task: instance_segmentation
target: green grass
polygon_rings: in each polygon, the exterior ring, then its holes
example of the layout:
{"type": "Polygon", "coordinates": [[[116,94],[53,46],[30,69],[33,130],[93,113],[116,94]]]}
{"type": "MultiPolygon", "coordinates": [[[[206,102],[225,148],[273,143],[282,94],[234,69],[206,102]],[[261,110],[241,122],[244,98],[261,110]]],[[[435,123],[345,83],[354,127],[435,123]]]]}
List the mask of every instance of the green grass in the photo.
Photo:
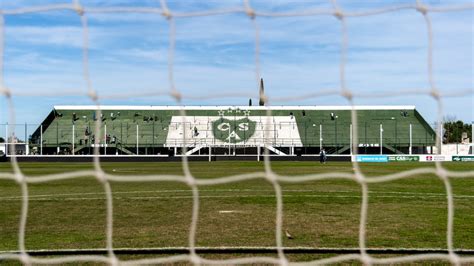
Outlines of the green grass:
{"type": "MultiPolygon", "coordinates": [[[[447,201],[443,182],[435,175],[421,175],[401,180],[369,185],[369,206],[367,228],[367,246],[379,248],[446,248],[447,201]]],[[[105,230],[106,212],[104,187],[93,177],[27,185],[30,198],[26,234],[26,249],[105,248],[105,230]]],[[[116,248],[176,247],[188,245],[189,228],[191,223],[192,195],[190,188],[183,183],[169,182],[112,182],[114,223],[113,243],[116,248]]],[[[329,247],[358,247],[358,235],[361,199],[361,186],[353,181],[336,179],[299,183],[281,183],[284,205],[283,226],[293,234],[294,239],[284,239],[284,246],[329,247]]],[[[199,187],[200,203],[198,226],[196,238],[197,246],[275,246],[275,234],[276,199],[272,185],[263,178],[257,180],[199,187]],[[235,211],[231,213],[223,213],[219,211],[235,211]]],[[[455,248],[474,249],[474,178],[450,179],[455,196],[454,243],[455,248]]],[[[2,180],[0,184],[0,251],[18,249],[18,228],[20,216],[21,196],[20,187],[16,182],[2,180]]],[[[262,162],[191,162],[190,167],[192,174],[198,178],[215,178],[249,172],[265,171],[262,162]]],[[[113,174],[136,176],[151,174],[183,174],[181,163],[135,163],[101,163],[104,170],[113,174]]],[[[324,165],[314,162],[272,162],[272,169],[279,174],[293,176],[315,173],[340,172],[352,172],[352,164],[332,162],[324,165]]],[[[21,163],[21,169],[27,176],[34,176],[88,169],[92,169],[92,163],[21,163]]],[[[362,171],[369,176],[384,175],[420,167],[435,167],[429,163],[391,163],[387,164],[362,164],[362,171]]],[[[472,170],[474,163],[445,163],[445,167],[455,171],[472,170]]],[[[0,172],[11,172],[11,165],[3,162],[0,166],[0,172]]],[[[295,259],[307,257],[293,255],[295,259]]]]}

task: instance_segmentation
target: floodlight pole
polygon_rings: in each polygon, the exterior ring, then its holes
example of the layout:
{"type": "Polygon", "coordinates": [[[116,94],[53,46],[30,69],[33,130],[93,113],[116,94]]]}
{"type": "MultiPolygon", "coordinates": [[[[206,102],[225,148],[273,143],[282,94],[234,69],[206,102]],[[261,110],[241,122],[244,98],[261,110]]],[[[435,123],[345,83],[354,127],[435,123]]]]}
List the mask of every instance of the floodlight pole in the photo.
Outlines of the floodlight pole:
{"type": "Polygon", "coordinates": [[[257,144],[257,161],[260,161],[260,144],[257,144]]]}
{"type": "Polygon", "coordinates": [[[75,151],[75,125],[73,121],[72,128],[72,155],[75,155],[74,149],[75,151]]]}
{"type": "Polygon", "coordinates": [[[409,129],[409,154],[412,155],[412,125],[410,122],[409,129]]]}
{"type": "Polygon", "coordinates": [[[320,132],[319,137],[319,138],[320,146],[319,144],[320,148],[320,152],[322,149],[322,140],[323,142],[322,133],[322,124],[320,124],[319,127],[319,134],[320,132]]]}
{"type": "Polygon", "coordinates": [[[383,127],[381,122],[380,127],[380,154],[383,154],[383,127]]]}
{"type": "Polygon", "coordinates": [[[8,144],[9,146],[8,140],[9,136],[8,135],[9,131],[8,133],[8,121],[5,125],[5,138],[6,136],[5,143],[5,153],[8,157],[8,144]]]}
{"type": "Polygon", "coordinates": [[[29,142],[27,134],[27,124],[25,121],[25,152],[27,156],[29,153],[29,142]]]}
{"type": "Polygon", "coordinates": [[[211,146],[208,147],[209,151],[209,162],[211,162],[211,146]]]}
{"type": "Polygon", "coordinates": [[[352,155],[353,151],[353,134],[352,136],[353,132],[353,128],[351,123],[350,126],[350,155],[352,155]]]}
{"type": "Polygon", "coordinates": [[[40,155],[43,155],[43,126],[41,123],[40,128],[40,155]]]}
{"type": "Polygon", "coordinates": [[[136,155],[140,154],[139,153],[139,127],[137,123],[136,125],[136,155]]]}
{"type": "Polygon", "coordinates": [[[104,155],[107,155],[107,126],[108,125],[104,124],[104,144],[105,142],[104,147],[104,155]]]}
{"type": "Polygon", "coordinates": [[[439,124],[439,141],[438,154],[441,154],[442,151],[441,151],[443,143],[443,124],[441,121],[439,124]]]}

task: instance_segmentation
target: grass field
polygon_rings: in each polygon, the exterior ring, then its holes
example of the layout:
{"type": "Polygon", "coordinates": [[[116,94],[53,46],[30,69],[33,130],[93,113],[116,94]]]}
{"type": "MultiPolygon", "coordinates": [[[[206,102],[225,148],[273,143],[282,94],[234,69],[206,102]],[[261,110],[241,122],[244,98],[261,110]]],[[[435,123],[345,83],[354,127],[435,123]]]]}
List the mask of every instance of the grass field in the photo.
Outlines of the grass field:
{"type": "MultiPolygon", "coordinates": [[[[369,206],[367,228],[367,247],[374,248],[446,248],[447,200],[443,183],[437,176],[428,174],[395,181],[369,185],[369,206]]],[[[29,185],[29,208],[26,233],[26,249],[105,248],[105,230],[106,212],[104,188],[95,178],[91,177],[29,185]]],[[[191,223],[192,195],[190,188],[183,183],[167,182],[112,182],[114,231],[113,242],[115,248],[188,247],[189,228],[191,223]]],[[[357,248],[361,198],[361,189],[357,182],[337,179],[299,183],[282,183],[284,210],[283,227],[291,232],[295,239],[284,238],[284,246],[357,248]]],[[[276,200],[273,186],[263,178],[256,180],[199,187],[200,203],[197,237],[197,246],[213,247],[220,246],[275,246],[275,226],[276,200]]],[[[474,249],[474,178],[450,179],[455,196],[454,237],[454,247],[460,249],[474,249]]],[[[20,186],[13,181],[2,180],[0,184],[0,251],[18,249],[18,231],[21,201],[20,186]]],[[[264,171],[262,162],[191,162],[190,166],[192,174],[199,178],[214,178],[250,172],[264,171]]],[[[136,176],[151,174],[183,174],[181,163],[135,163],[101,163],[104,170],[112,174],[136,176]]],[[[277,174],[292,176],[315,173],[342,172],[352,172],[352,164],[332,162],[325,165],[313,162],[273,162],[272,167],[277,174]]],[[[93,168],[91,163],[21,163],[21,169],[27,176],[34,176],[93,168]]],[[[391,163],[387,164],[361,164],[362,170],[367,176],[378,176],[421,167],[435,167],[429,163],[391,163]]],[[[445,163],[445,167],[454,171],[473,170],[474,163],[445,163]]],[[[11,164],[1,163],[0,172],[11,172],[11,164]]],[[[306,258],[295,256],[296,260],[306,258]]]]}

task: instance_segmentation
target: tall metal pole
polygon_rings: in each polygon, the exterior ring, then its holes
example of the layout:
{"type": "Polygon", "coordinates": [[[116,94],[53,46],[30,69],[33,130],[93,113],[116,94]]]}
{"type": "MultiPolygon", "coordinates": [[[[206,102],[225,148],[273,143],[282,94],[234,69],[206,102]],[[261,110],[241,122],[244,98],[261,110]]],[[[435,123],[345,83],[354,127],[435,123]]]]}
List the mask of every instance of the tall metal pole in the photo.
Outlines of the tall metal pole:
{"type": "Polygon", "coordinates": [[[5,142],[5,154],[8,155],[8,152],[9,148],[8,150],[9,146],[8,148],[9,142],[9,138],[8,121],[5,125],[5,139],[6,137],[5,142]]]}
{"type": "Polygon", "coordinates": [[[258,142],[257,147],[257,161],[260,161],[260,145],[258,142]]]}
{"type": "Polygon", "coordinates": [[[56,155],[59,155],[60,148],[59,145],[59,122],[56,122],[56,155]]]}
{"type": "Polygon", "coordinates": [[[88,154],[91,154],[91,148],[92,144],[91,141],[92,143],[91,135],[91,131],[90,122],[88,122],[88,127],[87,127],[89,132],[87,137],[89,145],[88,146],[88,154]]]}
{"type": "Polygon", "coordinates": [[[322,133],[322,124],[319,125],[319,129],[320,133],[319,136],[320,146],[319,144],[320,148],[320,152],[322,149],[322,140],[323,142],[322,133]]]}
{"type": "Polygon", "coordinates": [[[155,154],[155,120],[153,120],[152,129],[152,154],[155,154]]]}
{"type": "Polygon", "coordinates": [[[337,118],[336,116],[335,123],[335,138],[336,150],[337,155],[338,153],[338,146],[337,131],[337,118]]]}
{"type": "Polygon", "coordinates": [[[105,142],[104,147],[104,155],[108,154],[107,153],[107,126],[108,125],[104,124],[104,144],[105,142]]]}
{"type": "Polygon", "coordinates": [[[74,150],[75,152],[75,125],[73,122],[72,127],[72,155],[76,154],[75,153],[74,150]]]}
{"type": "Polygon", "coordinates": [[[380,127],[380,154],[383,154],[383,127],[381,122],[380,127]]]}
{"type": "Polygon", "coordinates": [[[367,122],[365,122],[365,144],[364,153],[367,154],[368,141],[367,136],[367,122]]]}
{"type": "Polygon", "coordinates": [[[139,127],[137,123],[136,125],[136,155],[140,154],[139,153],[139,127]]]}
{"type": "Polygon", "coordinates": [[[441,154],[442,151],[441,151],[443,143],[443,133],[442,135],[443,129],[443,124],[444,123],[440,122],[439,131],[439,141],[438,154],[441,154]]]}
{"type": "Polygon", "coordinates": [[[27,133],[27,124],[25,121],[25,129],[24,134],[25,132],[24,136],[25,134],[25,150],[26,154],[24,155],[28,155],[29,153],[29,143],[27,133]]]}
{"type": "Polygon", "coordinates": [[[409,154],[412,155],[412,125],[410,122],[409,129],[409,154]]]}
{"type": "Polygon", "coordinates": [[[43,155],[43,126],[41,123],[40,128],[40,155],[43,155]]]}
{"type": "Polygon", "coordinates": [[[399,145],[398,144],[398,134],[397,127],[398,129],[397,124],[397,119],[395,119],[395,147],[396,149],[399,145]]]}
{"type": "Polygon", "coordinates": [[[352,155],[353,151],[353,128],[351,123],[350,125],[350,155],[352,155]]]}

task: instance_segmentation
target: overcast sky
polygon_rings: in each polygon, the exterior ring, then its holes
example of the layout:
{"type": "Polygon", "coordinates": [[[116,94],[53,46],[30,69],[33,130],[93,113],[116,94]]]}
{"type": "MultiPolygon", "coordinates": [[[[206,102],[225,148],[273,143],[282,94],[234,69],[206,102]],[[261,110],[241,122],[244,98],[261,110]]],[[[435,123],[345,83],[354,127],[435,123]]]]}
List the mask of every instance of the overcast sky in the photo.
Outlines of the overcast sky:
{"type": "MultiPolygon", "coordinates": [[[[83,77],[82,52],[83,43],[80,17],[71,10],[5,15],[4,83],[14,94],[14,110],[17,123],[40,123],[54,105],[73,105],[94,104],[86,97],[87,87],[83,77]]],[[[176,18],[176,47],[174,55],[174,78],[176,87],[185,97],[183,103],[187,105],[246,105],[250,96],[257,102],[258,89],[256,79],[255,56],[255,29],[250,18],[243,13],[187,18],[176,18]],[[203,100],[187,99],[186,96],[210,96],[227,95],[203,100]],[[230,97],[239,92],[239,97],[230,97]]],[[[302,96],[340,87],[339,65],[340,61],[341,22],[331,15],[298,17],[269,17],[257,16],[256,22],[260,30],[260,69],[271,101],[274,105],[348,105],[347,100],[339,96],[309,97],[288,101],[284,98],[302,96]]],[[[91,85],[100,95],[169,92],[168,67],[169,22],[158,14],[128,13],[86,14],[89,26],[89,53],[91,85]]],[[[412,8],[399,11],[369,16],[347,18],[348,40],[346,71],[346,87],[356,93],[390,93],[396,91],[416,89],[429,90],[427,59],[428,40],[426,23],[422,15],[412,8]]],[[[473,16],[472,1],[430,0],[423,3],[435,7],[471,5],[471,9],[462,11],[428,13],[432,21],[434,42],[433,57],[435,86],[444,93],[466,91],[461,97],[443,98],[444,114],[469,122],[474,120],[473,69],[473,16]]],[[[355,98],[356,105],[415,105],[429,123],[436,121],[437,106],[433,98],[425,95],[403,95],[395,97],[373,98],[355,98]]],[[[250,1],[250,5],[258,12],[307,12],[311,10],[332,10],[331,1],[250,1]]],[[[171,12],[183,13],[209,10],[244,9],[242,1],[175,0],[166,2],[171,12]]],[[[355,12],[415,3],[415,1],[369,1],[337,0],[342,12],[355,12]]],[[[173,105],[177,102],[168,95],[112,100],[100,100],[104,104],[143,105],[173,105]]],[[[110,6],[160,8],[160,1],[80,1],[86,8],[110,6]]],[[[7,10],[56,3],[70,3],[67,1],[3,1],[1,8],[7,10]]],[[[0,123],[7,123],[9,110],[3,95],[0,101],[0,123]]]]}

